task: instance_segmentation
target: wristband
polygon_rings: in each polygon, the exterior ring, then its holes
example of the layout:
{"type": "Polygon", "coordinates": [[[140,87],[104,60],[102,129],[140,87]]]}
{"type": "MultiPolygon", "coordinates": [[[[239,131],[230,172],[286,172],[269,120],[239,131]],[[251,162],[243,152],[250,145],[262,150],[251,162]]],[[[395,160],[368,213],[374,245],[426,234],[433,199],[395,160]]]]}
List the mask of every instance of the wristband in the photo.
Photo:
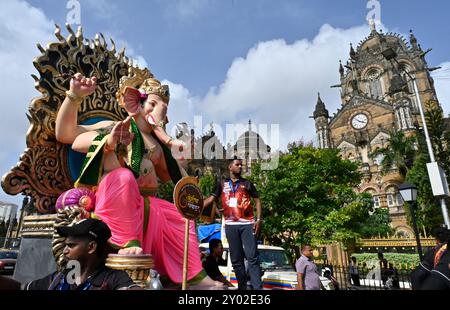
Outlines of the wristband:
{"type": "Polygon", "coordinates": [[[74,91],[69,90],[65,92],[66,96],[71,100],[69,101],[82,103],[80,102],[84,99],[73,92],[74,91]]]}

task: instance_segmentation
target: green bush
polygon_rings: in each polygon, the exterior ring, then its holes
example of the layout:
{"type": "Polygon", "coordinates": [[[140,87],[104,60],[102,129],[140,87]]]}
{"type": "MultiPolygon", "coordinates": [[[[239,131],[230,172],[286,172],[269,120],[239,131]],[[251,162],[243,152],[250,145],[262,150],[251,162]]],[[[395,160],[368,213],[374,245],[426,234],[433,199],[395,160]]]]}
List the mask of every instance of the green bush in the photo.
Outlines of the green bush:
{"type": "MultiPolygon", "coordinates": [[[[416,254],[412,254],[390,253],[383,253],[385,258],[388,262],[393,264],[395,268],[400,269],[413,269],[419,265],[419,256],[416,254]]],[[[361,253],[357,254],[355,253],[350,256],[354,256],[357,260],[358,265],[365,263],[369,265],[374,261],[378,262],[378,253],[361,253]]]]}

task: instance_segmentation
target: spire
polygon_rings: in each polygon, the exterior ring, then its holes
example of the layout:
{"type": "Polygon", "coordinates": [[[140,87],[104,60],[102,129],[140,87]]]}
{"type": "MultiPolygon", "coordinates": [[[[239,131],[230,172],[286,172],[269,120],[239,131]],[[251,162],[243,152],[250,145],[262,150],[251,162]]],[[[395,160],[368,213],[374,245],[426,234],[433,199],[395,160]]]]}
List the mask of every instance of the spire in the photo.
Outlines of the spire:
{"type": "Polygon", "coordinates": [[[213,136],[215,135],[214,128],[214,126],[212,122],[209,124],[209,130],[208,135],[212,137],[213,136]]]}
{"type": "Polygon", "coordinates": [[[325,106],[325,105],[320,96],[320,93],[318,93],[318,98],[314,113],[313,114],[313,118],[316,119],[319,117],[324,117],[329,118],[329,113],[325,106]]]}
{"type": "Polygon", "coordinates": [[[376,27],[375,19],[372,18],[368,20],[371,31],[371,33],[377,32],[376,27]]]}
{"type": "Polygon", "coordinates": [[[410,42],[413,48],[414,49],[418,49],[417,39],[413,33],[413,30],[410,30],[410,42]]]}
{"type": "Polygon", "coordinates": [[[345,73],[344,68],[342,64],[341,60],[339,60],[340,65],[339,68],[339,72],[342,78],[344,75],[344,71],[345,73]]]}
{"type": "Polygon", "coordinates": [[[350,52],[349,54],[351,59],[355,60],[356,58],[356,53],[352,45],[352,43],[350,43],[350,52]]]}
{"type": "Polygon", "coordinates": [[[248,123],[249,127],[248,125],[248,130],[249,132],[252,131],[252,124],[251,119],[249,119],[248,123]]]}

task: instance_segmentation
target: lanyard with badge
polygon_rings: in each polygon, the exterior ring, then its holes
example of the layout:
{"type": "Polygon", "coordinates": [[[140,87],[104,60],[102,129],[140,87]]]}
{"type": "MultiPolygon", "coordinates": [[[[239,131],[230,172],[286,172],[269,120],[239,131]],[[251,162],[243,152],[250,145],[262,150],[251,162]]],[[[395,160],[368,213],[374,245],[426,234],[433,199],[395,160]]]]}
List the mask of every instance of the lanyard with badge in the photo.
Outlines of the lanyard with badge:
{"type": "Polygon", "coordinates": [[[236,186],[233,186],[233,182],[230,180],[229,179],[229,184],[233,197],[230,197],[229,200],[229,207],[234,208],[238,207],[237,206],[237,197],[235,197],[235,195],[239,187],[240,180],[237,180],[236,182],[236,186]]]}

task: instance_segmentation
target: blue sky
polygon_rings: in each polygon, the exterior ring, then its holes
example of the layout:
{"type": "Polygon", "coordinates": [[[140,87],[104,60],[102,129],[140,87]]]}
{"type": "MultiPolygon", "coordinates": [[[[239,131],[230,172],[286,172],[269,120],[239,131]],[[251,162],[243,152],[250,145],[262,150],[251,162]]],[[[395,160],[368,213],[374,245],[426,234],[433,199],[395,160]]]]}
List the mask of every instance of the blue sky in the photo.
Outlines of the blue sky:
{"type": "MultiPolygon", "coordinates": [[[[275,143],[269,139],[268,143],[284,148],[287,142],[302,139],[315,141],[314,122],[307,117],[312,114],[319,90],[330,112],[334,112],[340,105],[338,90],[328,88],[339,81],[338,60],[347,60],[350,41],[355,45],[370,33],[365,17],[371,10],[370,1],[360,0],[333,1],[271,0],[109,0],[81,0],[81,21],[85,36],[91,38],[98,32],[114,39],[119,47],[125,45],[130,56],[138,60],[139,64],[149,67],[158,78],[170,84],[172,95],[169,117],[173,123],[185,121],[192,125],[194,115],[202,115],[203,123],[196,132],[204,132],[211,121],[221,125],[228,123],[246,123],[250,117],[255,124],[280,124],[280,141],[275,143]]],[[[53,35],[54,23],[64,26],[68,12],[66,0],[3,0],[0,15],[0,64],[2,65],[0,91],[3,95],[0,130],[9,133],[2,136],[2,145],[9,146],[0,150],[0,171],[3,175],[16,163],[25,146],[25,135],[29,125],[25,115],[30,99],[38,95],[29,74],[36,73],[31,60],[39,54],[35,46],[38,41],[43,45],[55,40],[53,35]]],[[[446,21],[450,6],[449,1],[379,0],[383,29],[407,35],[411,28],[424,49],[433,48],[427,57],[430,67],[440,65],[450,69],[450,24],[446,21]]],[[[436,79],[438,94],[446,113],[450,112],[450,80],[436,79]]],[[[20,199],[0,193],[0,200],[19,203],[20,199]]],[[[221,139],[226,143],[232,138],[225,136],[221,139]]],[[[440,74],[450,76],[450,70],[440,74]]]]}
{"type": "MultiPolygon", "coordinates": [[[[305,38],[312,39],[318,32],[321,26],[327,23],[337,28],[348,28],[363,24],[366,16],[370,10],[366,8],[368,1],[360,0],[333,1],[271,0],[133,0],[127,1],[117,0],[80,0],[83,27],[87,36],[93,36],[97,31],[124,39],[132,46],[135,53],[144,56],[149,65],[157,75],[183,85],[197,95],[203,95],[212,87],[221,83],[233,59],[244,56],[250,48],[259,42],[282,38],[289,43],[305,38]]],[[[440,63],[447,60],[450,48],[450,41],[443,39],[450,34],[450,25],[442,14],[450,10],[450,2],[432,0],[425,5],[423,0],[403,0],[381,1],[381,19],[384,25],[391,30],[406,33],[413,28],[423,47],[434,47],[435,51],[429,56],[430,63],[440,63]]],[[[67,1],[41,0],[29,0],[30,4],[43,10],[47,17],[61,25],[65,23],[67,12],[66,5],[67,1]]]]}

